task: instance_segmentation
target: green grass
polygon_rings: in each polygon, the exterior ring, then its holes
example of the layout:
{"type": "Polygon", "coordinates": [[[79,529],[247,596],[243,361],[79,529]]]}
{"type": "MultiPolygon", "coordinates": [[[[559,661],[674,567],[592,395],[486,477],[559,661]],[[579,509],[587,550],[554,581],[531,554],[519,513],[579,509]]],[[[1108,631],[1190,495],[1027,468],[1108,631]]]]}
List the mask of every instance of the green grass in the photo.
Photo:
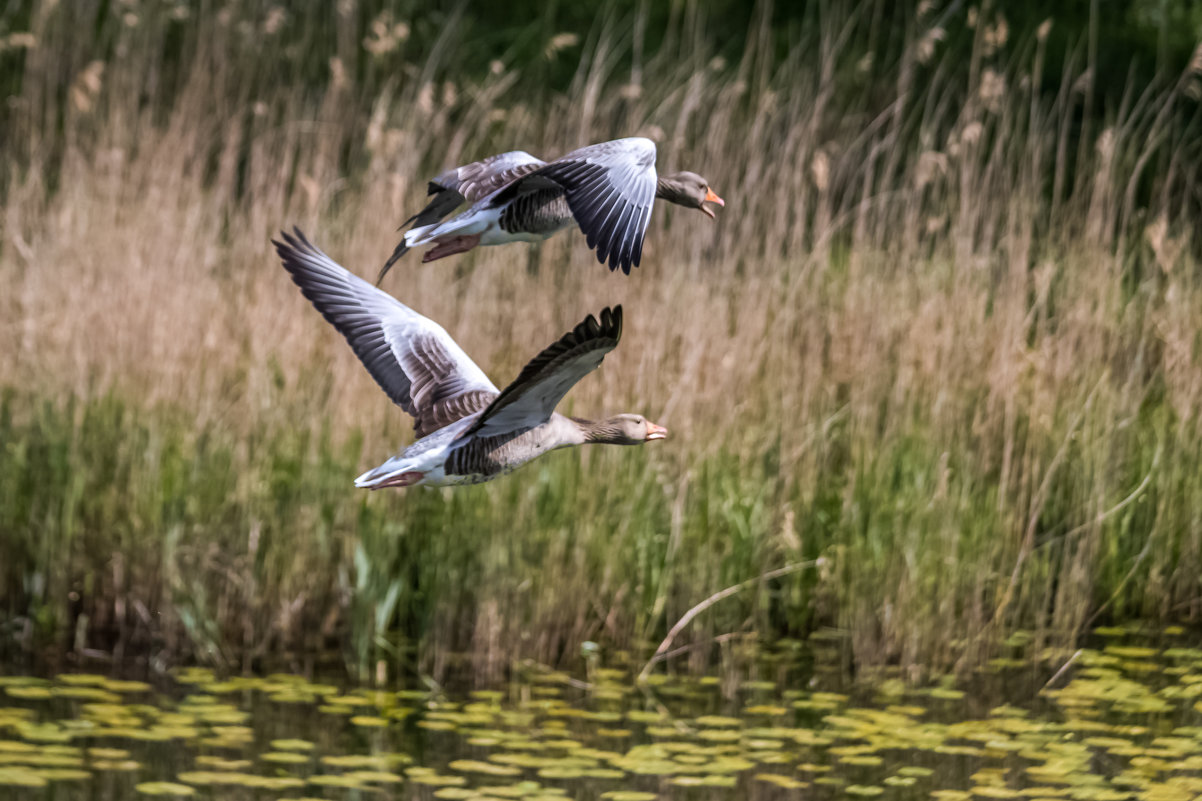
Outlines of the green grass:
{"type": "MultiPolygon", "coordinates": [[[[800,638],[819,625],[846,628],[865,663],[952,664],[975,634],[1034,628],[1053,645],[1071,641],[1102,605],[1106,618],[1188,618],[1176,604],[1197,594],[1201,477],[1192,467],[1200,440],[1195,427],[1180,423],[1162,398],[1145,400],[1130,418],[1114,414],[1120,388],[1110,386],[1044,429],[1019,419],[1016,446],[1033,465],[1023,487],[999,488],[998,443],[971,437],[971,426],[941,430],[918,403],[886,433],[862,430],[845,416],[825,429],[812,473],[781,470],[781,438],[765,425],[739,453],[725,447],[688,465],[685,479],[647,448],[560,452],[487,487],[367,495],[349,484],[362,465],[363,431],[305,419],[283,430],[269,420],[237,434],[219,423],[198,429],[183,410],[130,402],[114,393],[59,403],[8,391],[0,415],[0,549],[7,619],[34,621],[25,648],[69,647],[84,615],[84,643],[237,666],[340,647],[365,676],[382,660],[400,670],[453,676],[465,666],[481,681],[495,679],[514,657],[571,662],[586,639],[637,650],[659,640],[667,626],[708,594],[787,562],[822,558],[821,568],[774,581],[714,606],[693,625],[697,640],[734,630],[800,638]],[[1011,588],[1013,566],[1024,559],[1011,588]]],[[[693,449],[670,439],[663,449],[693,449]]]]}

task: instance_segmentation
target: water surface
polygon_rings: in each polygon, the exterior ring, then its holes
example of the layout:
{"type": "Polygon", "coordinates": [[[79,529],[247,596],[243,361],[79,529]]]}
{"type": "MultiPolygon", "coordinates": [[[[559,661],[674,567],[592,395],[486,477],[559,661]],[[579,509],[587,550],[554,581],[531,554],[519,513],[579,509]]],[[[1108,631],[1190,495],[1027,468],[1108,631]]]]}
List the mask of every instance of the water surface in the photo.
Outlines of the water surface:
{"type": "Polygon", "coordinates": [[[503,688],[457,695],[428,690],[388,691],[312,682],[292,675],[224,678],[200,667],[178,671],[163,687],[87,674],[0,677],[0,798],[62,801],[162,797],[240,799],[626,799],[934,799],[1003,798],[1172,801],[1202,796],[1202,653],[1180,629],[1151,640],[1124,630],[1102,630],[1097,646],[1063,657],[1024,653],[1020,641],[1007,659],[996,660],[971,677],[915,688],[896,679],[856,680],[824,670],[812,650],[771,654],[756,678],[655,676],[646,688],[635,686],[633,669],[592,667],[577,676],[530,667],[503,688]]]}

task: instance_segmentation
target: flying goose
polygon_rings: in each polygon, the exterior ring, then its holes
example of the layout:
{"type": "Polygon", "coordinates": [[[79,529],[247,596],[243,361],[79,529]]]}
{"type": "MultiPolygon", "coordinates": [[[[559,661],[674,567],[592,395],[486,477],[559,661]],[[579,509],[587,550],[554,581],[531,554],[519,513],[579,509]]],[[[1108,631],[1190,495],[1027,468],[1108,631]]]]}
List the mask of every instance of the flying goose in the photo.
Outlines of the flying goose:
{"type": "Polygon", "coordinates": [[[430,244],[435,246],[424,254],[423,263],[472,249],[477,246],[542,240],[576,221],[602,265],[608,260],[611,271],[619,267],[627,274],[640,263],[642,245],[655,197],[700,210],[712,219],[715,213],[704,203],[725,204],[700,175],[685,171],[658,178],[655,170],[656,146],[649,138],[633,137],[586,146],[547,164],[522,150],[504,153],[445,172],[428,183],[429,205],[401,225],[416,224],[407,231],[379,275],[378,284],[396,261],[411,247],[430,244]],[[445,223],[443,218],[465,201],[474,204],[445,223]]]}
{"type": "Polygon", "coordinates": [[[603,357],[619,343],[622,325],[622,307],[605,308],[598,319],[590,315],[530,361],[509,386],[500,391],[440,326],[340,266],[309,242],[298,228],[292,236],[282,231],[282,241],[272,240],[283,265],[304,295],[344,337],[384,392],[415,420],[416,441],[393,458],[356,478],[355,485],[364,488],[473,484],[494,479],[553,449],[589,443],[632,445],[665,438],[668,430],[634,414],[624,414],[598,421],[567,417],[553,411],[561,399],[578,381],[601,364],[603,357]]]}

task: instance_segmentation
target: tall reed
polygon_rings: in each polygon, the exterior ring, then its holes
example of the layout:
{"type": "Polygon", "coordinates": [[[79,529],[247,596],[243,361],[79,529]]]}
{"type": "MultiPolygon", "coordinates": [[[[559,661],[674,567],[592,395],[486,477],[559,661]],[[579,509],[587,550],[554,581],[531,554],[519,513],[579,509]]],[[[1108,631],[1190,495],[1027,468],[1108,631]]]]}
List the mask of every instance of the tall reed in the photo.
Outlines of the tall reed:
{"type": "Polygon", "coordinates": [[[412,32],[398,16],[292,12],[237,3],[217,12],[167,4],[97,7],[97,38],[57,5],[38,6],[25,48],[5,185],[0,307],[0,578],[0,654],[21,649],[157,660],[197,659],[250,669],[260,660],[313,660],[333,646],[366,675],[380,665],[489,682],[518,657],[572,665],[584,641],[648,653],[677,618],[712,593],[793,561],[818,564],[713,605],[684,636],[696,668],[728,655],[725,634],[802,637],[822,626],[848,631],[856,662],[925,671],[973,663],[1019,627],[1063,648],[1100,617],[1196,620],[1202,567],[1197,262],[1189,235],[1198,204],[1196,92],[1202,64],[1127,91],[1104,115],[1082,115],[1095,93],[1083,58],[1048,64],[1047,28],[1010,32],[1000,11],[975,20],[914,17],[887,64],[844,44],[869,38],[873,6],[836,8],[795,33],[783,55],[768,12],[749,28],[739,62],[724,61],[701,4],[686,3],[656,53],[641,51],[638,20],[611,14],[580,38],[550,36],[541,58],[579,63],[567,91],[531,85],[546,63],[497,64],[481,77],[456,74],[452,46],[409,61],[412,32]],[[683,209],[657,209],[640,269],[628,279],[600,267],[575,233],[533,247],[490,248],[424,267],[410,256],[389,275],[384,288],[443,325],[499,383],[584,314],[621,301],[629,319],[623,343],[566,401],[576,415],[638,410],[672,429],[668,442],[639,449],[559,452],[498,483],[463,490],[363,494],[349,480],[410,438],[410,425],[279,269],[268,239],[294,222],[348,269],[372,277],[395,243],[394,226],[421,203],[425,179],[446,166],[515,146],[551,157],[581,144],[635,133],[658,140],[661,169],[699,170],[728,201],[716,224],[683,209]],[[972,37],[969,60],[943,46],[950,25],[972,37]]]}

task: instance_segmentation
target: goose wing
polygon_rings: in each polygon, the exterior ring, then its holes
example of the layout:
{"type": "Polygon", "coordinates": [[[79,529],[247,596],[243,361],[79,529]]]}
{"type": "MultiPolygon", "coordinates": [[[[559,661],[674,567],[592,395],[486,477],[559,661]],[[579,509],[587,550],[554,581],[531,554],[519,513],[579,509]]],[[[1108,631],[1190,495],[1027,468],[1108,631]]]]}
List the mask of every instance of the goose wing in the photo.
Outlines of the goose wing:
{"type": "Polygon", "coordinates": [[[280,259],[304,295],[344,337],[384,392],[415,420],[415,435],[420,438],[488,406],[498,395],[497,388],[442,327],[347,271],[310,243],[298,228],[292,234],[282,233],[283,242],[272,240],[280,259]]]}
{"type": "MultiPolygon", "coordinates": [[[[434,224],[440,221],[465,202],[476,202],[515,180],[546,165],[543,161],[523,151],[510,151],[451,169],[428,182],[428,205],[401,224],[400,229],[412,224],[417,227],[434,224]]],[[[378,284],[396,261],[409,250],[403,238],[381,270],[377,279],[378,284]]]]}
{"type": "Polygon", "coordinates": [[[486,158],[444,173],[436,182],[446,188],[457,192],[466,201],[475,202],[517,179],[545,166],[545,162],[523,151],[512,151],[486,158]]]}
{"type": "Polygon", "coordinates": [[[591,314],[573,329],[541,352],[525,366],[516,379],[494,399],[462,436],[490,436],[501,435],[536,426],[548,420],[563,396],[582,378],[600,365],[605,355],[616,347],[620,339],[622,326],[622,309],[620,305],[612,308],[604,308],[599,320],[591,314]]]}
{"type": "Polygon", "coordinates": [[[656,162],[656,146],[650,139],[632,137],[586,146],[570,153],[513,181],[498,192],[497,199],[502,201],[515,194],[540,188],[550,183],[562,187],[573,216],[602,264],[608,261],[611,271],[620,267],[626,274],[640,263],[643,240],[649,222],[657,186],[656,162]]]}

